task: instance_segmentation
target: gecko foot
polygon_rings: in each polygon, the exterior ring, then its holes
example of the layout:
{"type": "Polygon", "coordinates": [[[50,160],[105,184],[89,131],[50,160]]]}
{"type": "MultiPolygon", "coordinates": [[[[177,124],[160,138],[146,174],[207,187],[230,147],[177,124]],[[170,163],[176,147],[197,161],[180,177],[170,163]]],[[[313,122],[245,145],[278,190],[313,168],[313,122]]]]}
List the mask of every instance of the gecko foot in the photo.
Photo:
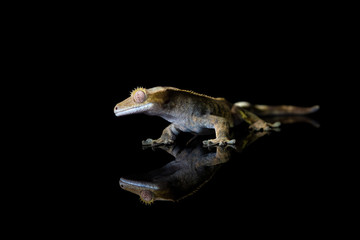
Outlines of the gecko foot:
{"type": "Polygon", "coordinates": [[[149,138],[147,139],[143,141],[142,140],[142,145],[145,146],[151,146],[166,145],[170,145],[174,143],[174,141],[172,140],[167,140],[169,139],[165,140],[160,138],[156,140],[154,140],[149,138]]]}
{"type": "Polygon", "coordinates": [[[280,122],[276,122],[272,124],[264,121],[262,120],[258,120],[249,126],[249,129],[256,131],[269,131],[274,130],[276,131],[281,124],[280,122]]]}
{"type": "Polygon", "coordinates": [[[225,138],[226,139],[222,138],[215,138],[217,139],[204,140],[203,142],[203,146],[208,147],[217,145],[221,146],[232,145],[236,143],[236,140],[235,139],[229,140],[225,138]]]}

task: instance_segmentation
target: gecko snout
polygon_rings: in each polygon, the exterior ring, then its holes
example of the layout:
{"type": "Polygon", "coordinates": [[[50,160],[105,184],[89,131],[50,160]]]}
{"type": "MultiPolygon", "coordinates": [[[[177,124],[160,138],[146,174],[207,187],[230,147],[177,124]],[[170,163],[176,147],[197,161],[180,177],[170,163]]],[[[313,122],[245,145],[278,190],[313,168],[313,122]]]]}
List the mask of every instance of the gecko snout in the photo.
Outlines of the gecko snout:
{"type": "Polygon", "coordinates": [[[119,110],[120,110],[118,106],[116,105],[114,108],[114,113],[117,114],[115,113],[119,112],[119,110]]]}

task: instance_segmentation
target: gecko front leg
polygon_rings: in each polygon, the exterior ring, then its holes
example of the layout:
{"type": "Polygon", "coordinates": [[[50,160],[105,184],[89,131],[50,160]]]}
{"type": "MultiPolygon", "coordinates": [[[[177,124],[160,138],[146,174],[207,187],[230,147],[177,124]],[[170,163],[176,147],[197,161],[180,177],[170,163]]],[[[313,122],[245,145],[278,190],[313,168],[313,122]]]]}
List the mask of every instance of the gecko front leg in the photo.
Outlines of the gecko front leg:
{"type": "Polygon", "coordinates": [[[206,127],[215,129],[216,138],[203,141],[203,145],[207,147],[216,145],[223,146],[228,145],[235,144],[236,140],[234,139],[230,140],[229,137],[230,124],[225,118],[217,116],[211,115],[204,119],[201,119],[202,124],[206,127]]]}
{"type": "Polygon", "coordinates": [[[169,145],[174,143],[176,137],[180,132],[176,127],[174,124],[171,124],[163,130],[162,134],[159,139],[154,140],[149,138],[146,140],[142,141],[142,145],[147,146],[148,146],[169,145]]]}

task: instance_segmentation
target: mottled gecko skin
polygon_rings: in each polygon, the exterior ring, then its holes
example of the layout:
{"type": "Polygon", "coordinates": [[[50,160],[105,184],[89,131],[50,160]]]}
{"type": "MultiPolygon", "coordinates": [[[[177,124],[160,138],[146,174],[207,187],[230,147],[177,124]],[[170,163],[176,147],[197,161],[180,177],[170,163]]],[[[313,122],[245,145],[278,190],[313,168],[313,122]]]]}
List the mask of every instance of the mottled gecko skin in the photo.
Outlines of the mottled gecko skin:
{"type": "Polygon", "coordinates": [[[148,89],[140,88],[133,90],[130,97],[119,103],[115,106],[114,110],[115,116],[121,116],[142,113],[149,115],[159,116],[172,123],[168,127],[164,129],[160,138],[155,140],[149,138],[141,143],[147,145],[153,146],[165,144],[173,144],[177,135],[181,132],[189,132],[195,134],[210,134],[211,130],[215,130],[216,139],[204,140],[203,144],[206,146],[218,145],[222,146],[235,143],[235,139],[230,139],[230,129],[242,121],[248,122],[250,129],[267,131],[279,126],[279,124],[271,124],[264,121],[254,114],[243,108],[237,104],[234,105],[223,98],[215,98],[200,94],[191,91],[178,89],[173,87],[156,87],[148,89]]]}

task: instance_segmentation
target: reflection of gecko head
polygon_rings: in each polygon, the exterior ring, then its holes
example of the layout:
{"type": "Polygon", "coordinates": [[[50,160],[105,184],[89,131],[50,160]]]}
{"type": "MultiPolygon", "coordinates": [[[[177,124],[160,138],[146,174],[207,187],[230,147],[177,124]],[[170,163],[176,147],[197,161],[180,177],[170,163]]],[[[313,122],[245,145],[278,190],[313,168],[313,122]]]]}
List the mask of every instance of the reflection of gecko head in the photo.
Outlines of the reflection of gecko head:
{"type": "Polygon", "coordinates": [[[151,204],[155,201],[175,201],[179,200],[185,196],[182,195],[188,195],[187,192],[192,192],[192,186],[185,186],[180,178],[176,178],[171,179],[171,176],[165,177],[158,179],[154,178],[146,180],[144,180],[145,175],[139,176],[136,180],[133,178],[126,178],[122,177],[119,182],[122,189],[133,193],[139,196],[141,201],[146,204],[151,204]],[[180,186],[176,186],[176,179],[180,182],[177,183],[183,185],[182,189],[180,186]]]}
{"type": "Polygon", "coordinates": [[[121,178],[119,183],[120,183],[121,188],[128,191],[133,193],[139,195],[141,200],[146,204],[150,204],[154,202],[155,198],[155,196],[154,192],[155,192],[160,188],[154,184],[151,184],[151,182],[143,182],[138,180],[134,180],[123,178],[121,178]]]}

